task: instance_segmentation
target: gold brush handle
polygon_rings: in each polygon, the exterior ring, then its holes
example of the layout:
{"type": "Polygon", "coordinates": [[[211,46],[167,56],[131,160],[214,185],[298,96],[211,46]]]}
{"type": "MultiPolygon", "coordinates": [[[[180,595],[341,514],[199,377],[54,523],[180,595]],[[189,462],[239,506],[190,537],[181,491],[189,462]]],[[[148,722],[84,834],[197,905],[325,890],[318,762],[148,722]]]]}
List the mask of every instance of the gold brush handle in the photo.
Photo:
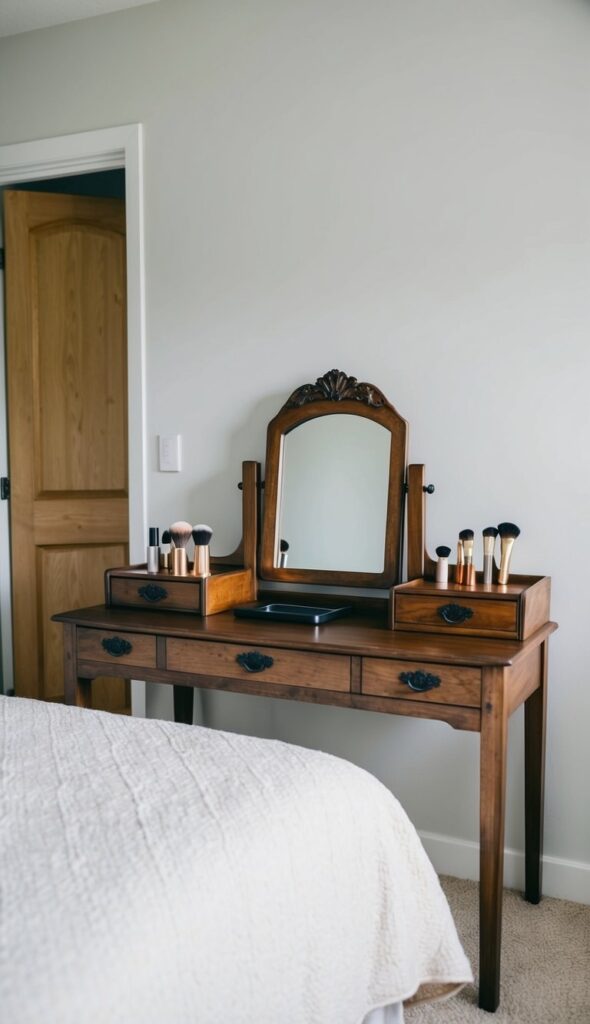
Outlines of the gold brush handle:
{"type": "Polygon", "coordinates": [[[454,581],[459,584],[463,584],[464,578],[465,564],[463,543],[459,538],[457,549],[457,557],[454,577],[454,581]]]}
{"type": "Polygon", "coordinates": [[[501,560],[498,578],[498,582],[501,584],[507,584],[509,577],[509,568],[515,537],[506,537],[501,539],[501,560]]]}
{"type": "Polygon", "coordinates": [[[188,571],[187,564],[187,556],[185,548],[181,547],[175,547],[172,551],[172,574],[178,576],[186,576],[188,571]]]}
{"type": "Polygon", "coordinates": [[[201,578],[209,577],[211,575],[210,566],[210,555],[209,546],[195,545],[194,554],[194,561],[192,569],[192,575],[201,578]]]}
{"type": "Polygon", "coordinates": [[[493,581],[493,554],[484,554],[483,565],[483,584],[491,584],[493,581]]]}

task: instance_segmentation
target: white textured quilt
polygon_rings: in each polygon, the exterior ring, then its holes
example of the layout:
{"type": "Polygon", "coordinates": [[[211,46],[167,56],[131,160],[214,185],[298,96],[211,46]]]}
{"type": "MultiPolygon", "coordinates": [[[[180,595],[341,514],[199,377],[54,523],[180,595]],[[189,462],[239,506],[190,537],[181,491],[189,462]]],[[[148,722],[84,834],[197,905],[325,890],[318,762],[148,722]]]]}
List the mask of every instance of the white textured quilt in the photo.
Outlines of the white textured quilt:
{"type": "Polygon", "coordinates": [[[15,698],[0,697],[1,763],[1,840],[0,1019],[10,1024],[358,1024],[371,1008],[418,995],[443,994],[472,977],[437,879],[412,826],[396,800],[375,778],[341,759],[278,742],[152,720],[135,719],[15,698]]]}

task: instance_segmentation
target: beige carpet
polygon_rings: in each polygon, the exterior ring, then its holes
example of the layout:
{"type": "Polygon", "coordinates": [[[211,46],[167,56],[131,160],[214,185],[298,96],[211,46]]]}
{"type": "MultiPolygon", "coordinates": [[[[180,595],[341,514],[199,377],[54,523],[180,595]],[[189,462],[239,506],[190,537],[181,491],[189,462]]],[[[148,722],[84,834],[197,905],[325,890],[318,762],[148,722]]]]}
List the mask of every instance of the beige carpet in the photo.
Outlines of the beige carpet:
{"type": "MultiPolygon", "coordinates": [[[[475,985],[466,987],[459,995],[445,1002],[405,1009],[406,1024],[476,1024],[480,1022],[499,1024],[590,1024],[590,907],[545,897],[537,907],[526,903],[518,892],[506,890],[504,896],[502,966],[500,1007],[494,1016],[477,1008],[477,990],[475,985]]],[[[441,882],[446,893],[463,943],[476,975],[478,970],[478,886],[474,883],[452,878],[442,878],[441,882]]]]}

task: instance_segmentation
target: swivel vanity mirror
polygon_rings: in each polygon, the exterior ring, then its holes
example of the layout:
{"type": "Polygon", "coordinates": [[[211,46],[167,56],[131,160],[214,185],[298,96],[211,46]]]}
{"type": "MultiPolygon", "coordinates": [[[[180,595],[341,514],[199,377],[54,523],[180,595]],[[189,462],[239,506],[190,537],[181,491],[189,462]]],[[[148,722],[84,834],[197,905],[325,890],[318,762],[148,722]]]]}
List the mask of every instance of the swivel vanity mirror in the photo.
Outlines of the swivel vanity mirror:
{"type": "Polygon", "coordinates": [[[315,382],[298,388],[268,426],[264,515],[260,574],[263,579],[289,582],[387,588],[400,581],[407,424],[377,388],[333,369],[315,382]]]}

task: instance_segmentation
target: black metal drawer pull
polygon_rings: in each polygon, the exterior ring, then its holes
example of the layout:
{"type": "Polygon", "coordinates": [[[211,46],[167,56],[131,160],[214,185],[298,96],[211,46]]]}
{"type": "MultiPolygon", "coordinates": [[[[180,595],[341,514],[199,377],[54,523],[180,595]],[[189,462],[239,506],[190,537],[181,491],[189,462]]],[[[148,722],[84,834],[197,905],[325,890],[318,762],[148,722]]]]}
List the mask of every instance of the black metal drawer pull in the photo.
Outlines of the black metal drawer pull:
{"type": "Polygon", "coordinates": [[[239,654],[236,657],[236,662],[247,671],[253,673],[261,672],[272,666],[274,662],[273,658],[257,651],[252,651],[239,654]]]}
{"type": "Polygon", "coordinates": [[[102,639],[102,646],[112,657],[120,657],[129,653],[132,651],[132,643],[117,636],[114,637],[102,639]]]}
{"type": "Polygon", "coordinates": [[[425,692],[429,690],[440,686],[441,682],[440,677],[418,670],[413,672],[402,672],[399,676],[400,681],[408,685],[414,692],[425,692]]]}
{"type": "Polygon", "coordinates": [[[473,611],[471,608],[452,603],[438,607],[438,613],[442,620],[448,624],[460,624],[473,617],[473,611]]]}
{"type": "Polygon", "coordinates": [[[149,583],[138,588],[138,594],[145,600],[151,603],[159,602],[168,596],[168,592],[165,588],[152,583],[149,583]]]}

